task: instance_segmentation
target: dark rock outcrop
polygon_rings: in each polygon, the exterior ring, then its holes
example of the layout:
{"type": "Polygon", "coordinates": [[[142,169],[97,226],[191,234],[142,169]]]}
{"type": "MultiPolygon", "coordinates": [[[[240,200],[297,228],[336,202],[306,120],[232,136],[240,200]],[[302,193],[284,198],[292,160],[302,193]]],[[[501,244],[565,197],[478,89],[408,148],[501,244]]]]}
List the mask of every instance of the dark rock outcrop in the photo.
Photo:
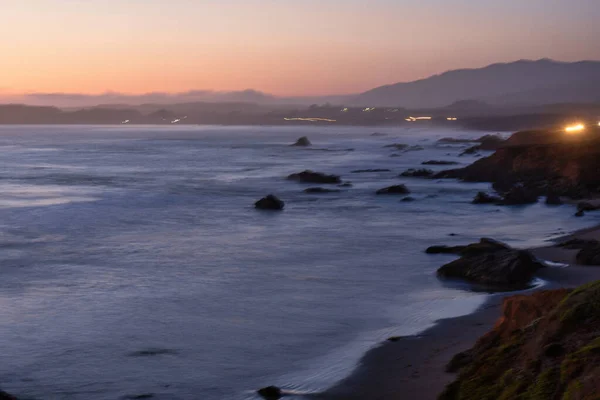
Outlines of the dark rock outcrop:
{"type": "Polygon", "coordinates": [[[506,298],[503,303],[502,315],[492,330],[478,340],[474,347],[468,351],[471,359],[465,359],[457,379],[439,396],[439,400],[552,399],[596,399],[600,390],[600,340],[598,336],[600,329],[600,280],[580,287],[573,291],[564,289],[541,291],[528,295],[519,295],[506,298]]]}
{"type": "Polygon", "coordinates": [[[437,160],[431,160],[423,162],[422,161],[422,165],[455,165],[459,163],[457,162],[451,161],[437,160]]]}
{"type": "Polygon", "coordinates": [[[401,201],[404,202],[412,202],[416,200],[416,199],[410,196],[409,196],[402,198],[401,201]]]}
{"type": "Polygon", "coordinates": [[[443,171],[435,175],[435,179],[454,178],[472,182],[491,182],[497,191],[504,192],[517,184],[521,184],[540,195],[551,193],[560,196],[581,198],[600,191],[600,129],[597,133],[591,130],[583,137],[569,140],[561,133],[539,131],[519,132],[514,134],[499,148],[491,156],[480,159],[465,168],[443,171]]]}
{"type": "Polygon", "coordinates": [[[458,250],[462,257],[439,268],[438,276],[446,278],[460,278],[474,283],[505,288],[523,288],[529,285],[536,271],[544,266],[529,251],[513,249],[499,242],[493,241],[482,241],[458,250]]]}
{"type": "Polygon", "coordinates": [[[410,192],[408,188],[404,185],[400,184],[402,185],[396,185],[384,188],[377,190],[376,194],[379,195],[392,195],[405,194],[409,194],[410,192]]]}
{"type": "Polygon", "coordinates": [[[484,135],[476,140],[481,144],[478,146],[479,150],[489,151],[496,150],[505,144],[507,141],[498,135],[484,135]]]}
{"type": "Polygon", "coordinates": [[[472,155],[477,154],[477,153],[480,149],[479,145],[477,145],[475,146],[469,147],[459,154],[459,156],[472,155]]]}
{"type": "Polygon", "coordinates": [[[484,150],[489,151],[497,149],[506,143],[506,140],[501,137],[502,136],[489,134],[480,137],[476,139],[461,139],[446,137],[438,140],[438,143],[462,144],[465,143],[480,143],[476,146],[477,150],[484,150]]]}
{"type": "Polygon", "coordinates": [[[330,189],[319,187],[312,187],[304,190],[304,193],[313,194],[335,193],[337,193],[341,192],[340,190],[336,189],[330,189]]]}
{"type": "Polygon", "coordinates": [[[390,172],[390,170],[388,169],[360,169],[358,170],[354,170],[350,172],[353,173],[368,173],[385,172],[390,172]]]}
{"type": "Polygon", "coordinates": [[[484,192],[478,192],[474,199],[473,198],[472,204],[497,204],[501,203],[502,199],[500,197],[494,196],[484,192]]]}
{"type": "Polygon", "coordinates": [[[267,386],[269,387],[262,388],[257,391],[258,394],[262,397],[267,400],[277,400],[281,398],[282,397],[282,393],[281,389],[275,386],[267,386]]]}
{"type": "Polygon", "coordinates": [[[428,169],[420,168],[422,169],[412,169],[412,168],[405,171],[400,174],[401,177],[413,177],[428,178],[432,176],[433,176],[434,172],[432,170],[428,169]]]}
{"type": "Polygon", "coordinates": [[[287,177],[288,180],[292,180],[297,181],[301,183],[306,183],[329,184],[341,184],[341,178],[336,175],[329,175],[309,170],[304,171],[299,173],[292,174],[287,177]]]}
{"type": "Polygon", "coordinates": [[[271,194],[259,200],[255,204],[255,208],[263,210],[283,210],[285,203],[274,195],[271,194]]]}
{"type": "Polygon", "coordinates": [[[311,146],[312,144],[306,136],[302,136],[304,137],[300,137],[292,146],[304,147],[311,146]]]}

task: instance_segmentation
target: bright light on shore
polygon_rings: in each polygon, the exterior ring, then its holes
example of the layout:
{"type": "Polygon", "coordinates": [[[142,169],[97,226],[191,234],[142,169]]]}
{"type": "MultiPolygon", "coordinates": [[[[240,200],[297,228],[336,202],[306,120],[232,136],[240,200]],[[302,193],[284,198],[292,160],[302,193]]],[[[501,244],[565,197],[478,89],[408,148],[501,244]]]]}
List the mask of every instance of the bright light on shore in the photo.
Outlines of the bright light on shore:
{"type": "Polygon", "coordinates": [[[433,118],[429,116],[416,117],[410,116],[404,120],[411,122],[415,122],[421,120],[430,120],[433,118]]]}
{"type": "Polygon", "coordinates": [[[571,125],[566,127],[565,130],[566,133],[578,133],[584,131],[586,127],[585,126],[584,124],[578,123],[580,124],[571,125]]]}

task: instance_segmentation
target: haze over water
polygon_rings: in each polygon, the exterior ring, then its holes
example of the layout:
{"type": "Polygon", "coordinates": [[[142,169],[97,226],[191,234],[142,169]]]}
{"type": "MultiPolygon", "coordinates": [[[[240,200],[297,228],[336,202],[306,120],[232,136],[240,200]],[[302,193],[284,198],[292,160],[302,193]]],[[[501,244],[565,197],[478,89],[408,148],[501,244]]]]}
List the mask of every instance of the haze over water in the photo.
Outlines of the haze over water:
{"type": "Polygon", "coordinates": [[[363,352],[389,336],[418,333],[440,318],[467,313],[483,302],[485,295],[438,282],[434,271],[451,257],[425,255],[422,250],[433,244],[467,243],[486,235],[522,247],[543,244],[545,239],[592,224],[598,218],[576,219],[562,207],[533,206],[508,208],[470,205],[474,194],[488,185],[400,178],[396,175],[427,160],[442,159],[471,164],[473,157],[458,157],[461,147],[435,144],[440,137],[478,137],[484,133],[441,130],[436,128],[212,127],[0,127],[0,321],[0,344],[4,350],[0,371],[1,388],[24,398],[87,400],[113,399],[152,393],[156,399],[252,399],[254,389],[273,384],[307,393],[323,389],[349,373],[363,352]],[[306,186],[284,180],[285,175],[307,169],[339,174],[355,185],[336,194],[310,195],[301,192],[306,186]],[[252,203],[270,192],[287,201],[282,213],[256,212],[252,203]],[[398,196],[374,196],[375,189],[405,182],[416,202],[401,202],[398,196]],[[424,148],[401,153],[382,146],[396,142],[424,148]],[[315,145],[306,149],[287,146],[306,134],[315,145]],[[352,174],[352,169],[387,168],[392,172],[352,174]],[[370,136],[375,130],[388,135],[370,136]]]}

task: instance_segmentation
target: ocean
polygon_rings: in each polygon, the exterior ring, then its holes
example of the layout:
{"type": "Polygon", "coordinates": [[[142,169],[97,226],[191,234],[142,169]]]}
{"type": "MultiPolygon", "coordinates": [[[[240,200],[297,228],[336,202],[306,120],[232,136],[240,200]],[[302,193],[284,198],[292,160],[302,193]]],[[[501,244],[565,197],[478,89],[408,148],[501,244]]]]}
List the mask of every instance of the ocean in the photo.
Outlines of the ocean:
{"type": "MultiPolygon", "coordinates": [[[[415,334],[431,326],[437,319],[472,313],[489,295],[437,280],[435,270],[453,257],[423,254],[426,247],[437,244],[465,244],[488,236],[518,247],[542,246],[547,240],[598,222],[598,217],[574,218],[571,206],[550,207],[541,203],[524,207],[475,206],[469,203],[479,190],[488,190],[490,185],[398,177],[399,173],[429,160],[450,160],[466,166],[477,158],[458,154],[468,145],[436,143],[440,137],[476,138],[487,132],[462,131],[416,123],[410,128],[391,127],[43,126],[0,126],[0,388],[25,399],[112,400],[151,394],[153,399],[255,400],[255,389],[273,384],[298,393],[319,392],[349,374],[365,351],[391,336],[415,334]],[[309,186],[286,180],[286,175],[307,169],[334,174],[354,184],[338,193],[307,194],[302,191],[309,186]],[[283,212],[256,211],[252,203],[271,192],[287,202],[283,212]],[[375,196],[375,190],[401,182],[407,185],[415,202],[400,202],[402,196],[375,196]],[[307,148],[289,147],[299,136],[308,136],[314,146],[307,148]],[[414,146],[406,152],[384,147],[395,142],[414,146]],[[387,169],[391,172],[351,173],[359,169],[387,169]]],[[[433,165],[434,170],[453,168],[433,165]]]]}

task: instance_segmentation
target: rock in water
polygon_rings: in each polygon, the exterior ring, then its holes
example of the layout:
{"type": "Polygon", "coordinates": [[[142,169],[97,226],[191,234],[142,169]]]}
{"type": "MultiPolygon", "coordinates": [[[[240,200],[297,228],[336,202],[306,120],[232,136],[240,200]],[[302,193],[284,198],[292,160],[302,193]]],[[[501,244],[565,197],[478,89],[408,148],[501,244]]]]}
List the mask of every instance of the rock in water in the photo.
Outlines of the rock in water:
{"type": "Polygon", "coordinates": [[[282,397],[282,393],[281,389],[275,386],[269,386],[258,390],[257,393],[262,397],[267,400],[277,400],[281,398],[282,397]]]}
{"type": "Polygon", "coordinates": [[[454,246],[438,245],[440,246],[435,245],[437,246],[431,246],[429,247],[424,251],[428,254],[459,254],[467,247],[465,246],[454,246]]]}
{"type": "Polygon", "coordinates": [[[302,136],[304,137],[300,137],[292,146],[304,147],[311,146],[312,144],[306,136],[302,136]]]}
{"type": "Polygon", "coordinates": [[[480,191],[475,197],[472,202],[472,204],[497,204],[501,202],[503,200],[499,197],[490,195],[488,193],[482,192],[480,191]]]}
{"type": "Polygon", "coordinates": [[[452,161],[436,160],[431,160],[423,162],[422,161],[422,165],[455,165],[460,163],[452,161]]]}
{"type": "Polygon", "coordinates": [[[271,194],[261,199],[255,203],[255,208],[265,210],[283,210],[285,203],[281,200],[275,196],[271,194]]]}
{"type": "Polygon", "coordinates": [[[427,248],[425,252],[428,254],[449,254],[472,255],[476,255],[510,249],[508,245],[490,238],[481,238],[479,242],[467,245],[451,246],[440,245],[427,248]]]}
{"type": "Polygon", "coordinates": [[[0,390],[0,400],[18,400],[17,398],[13,396],[6,392],[0,390]]]}
{"type": "Polygon", "coordinates": [[[497,286],[504,288],[524,288],[528,286],[537,270],[544,267],[531,253],[527,251],[508,248],[504,249],[498,249],[489,251],[469,253],[463,251],[463,256],[459,259],[445,265],[438,269],[438,276],[448,278],[460,278],[472,282],[486,285],[497,286]]]}
{"type": "Polygon", "coordinates": [[[401,184],[402,185],[396,185],[377,190],[376,194],[379,195],[388,195],[405,194],[409,194],[410,192],[406,186],[401,184]]]}
{"type": "Polygon", "coordinates": [[[403,151],[409,148],[410,147],[406,144],[388,144],[390,145],[385,145],[384,148],[392,148],[398,150],[403,151]]]}
{"type": "Polygon", "coordinates": [[[401,177],[417,177],[428,178],[432,176],[434,174],[432,170],[428,169],[420,168],[422,169],[409,169],[405,171],[400,174],[401,177]]]}
{"type": "Polygon", "coordinates": [[[342,183],[340,177],[336,175],[329,175],[309,170],[304,171],[299,173],[292,174],[287,177],[288,180],[294,180],[303,183],[331,184],[338,184],[342,183]]]}
{"type": "Polygon", "coordinates": [[[341,191],[337,189],[330,189],[318,187],[312,187],[304,190],[304,193],[313,194],[333,193],[337,193],[341,191]]]}
{"type": "Polygon", "coordinates": [[[409,196],[402,198],[401,201],[404,202],[412,202],[416,200],[416,199],[410,196],[409,196]]]}

